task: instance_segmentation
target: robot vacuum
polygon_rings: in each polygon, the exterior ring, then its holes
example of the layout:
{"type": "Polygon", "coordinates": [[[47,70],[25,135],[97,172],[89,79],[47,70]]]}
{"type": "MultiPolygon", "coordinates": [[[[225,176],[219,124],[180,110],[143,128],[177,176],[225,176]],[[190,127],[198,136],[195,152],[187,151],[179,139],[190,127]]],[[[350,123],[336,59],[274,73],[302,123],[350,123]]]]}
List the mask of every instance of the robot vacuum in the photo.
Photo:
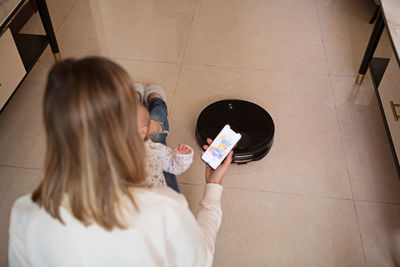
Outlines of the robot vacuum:
{"type": "Polygon", "coordinates": [[[275,127],[272,119],[268,112],[261,107],[253,103],[244,100],[230,99],[215,102],[206,107],[200,114],[197,121],[196,130],[196,136],[198,144],[202,147],[206,144],[206,139],[210,138],[214,139],[226,124],[229,124],[235,131],[239,132],[242,136],[234,151],[232,163],[239,164],[245,164],[252,161],[256,161],[261,159],[267,155],[271,148],[273,143],[275,127]]]}

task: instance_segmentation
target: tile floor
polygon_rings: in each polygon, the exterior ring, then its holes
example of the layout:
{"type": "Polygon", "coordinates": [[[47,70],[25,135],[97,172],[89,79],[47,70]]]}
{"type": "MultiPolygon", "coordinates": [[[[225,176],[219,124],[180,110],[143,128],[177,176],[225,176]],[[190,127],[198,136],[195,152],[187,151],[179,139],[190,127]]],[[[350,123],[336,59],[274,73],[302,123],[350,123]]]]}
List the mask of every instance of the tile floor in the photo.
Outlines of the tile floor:
{"type": "MultiPolygon", "coordinates": [[[[269,155],[261,161],[244,166],[232,166],[226,178],[223,201],[224,219],[217,239],[215,267],[255,266],[400,266],[400,187],[371,82],[368,76],[360,87],[353,82],[372,28],[368,21],[374,10],[373,0],[172,0],[168,1],[150,0],[47,0],[63,57],[79,57],[89,55],[102,55],[112,58],[126,68],[134,80],[145,83],[150,81],[163,85],[167,91],[171,125],[170,146],[183,142],[195,148],[197,157],[189,171],[179,177],[181,189],[189,201],[190,207],[195,213],[203,190],[203,169],[194,135],[195,122],[200,111],[211,102],[223,98],[240,98],[253,101],[267,109],[276,121],[275,143],[269,155]]],[[[41,104],[46,74],[54,61],[48,48],[0,116],[0,266],[7,266],[7,235],[10,207],[17,197],[31,191],[43,175],[42,167],[45,143],[41,117],[41,104]]],[[[24,28],[23,32],[42,32],[39,18],[36,14],[24,28]]],[[[390,56],[388,37],[385,32],[376,54],[390,56]]]]}

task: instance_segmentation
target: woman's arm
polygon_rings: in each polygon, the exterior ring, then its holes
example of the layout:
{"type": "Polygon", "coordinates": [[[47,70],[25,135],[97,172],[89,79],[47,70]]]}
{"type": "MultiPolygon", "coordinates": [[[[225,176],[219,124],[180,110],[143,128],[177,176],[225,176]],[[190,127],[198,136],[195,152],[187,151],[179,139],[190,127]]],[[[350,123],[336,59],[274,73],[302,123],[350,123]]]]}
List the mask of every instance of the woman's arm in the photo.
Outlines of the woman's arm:
{"type": "Polygon", "coordinates": [[[206,169],[206,184],[202,202],[201,200],[196,220],[188,208],[186,200],[182,213],[182,223],[173,240],[174,247],[177,257],[177,266],[211,266],[213,261],[216,237],[222,220],[222,215],[221,200],[223,188],[221,184],[232,160],[232,152],[230,152],[224,162],[215,170],[211,169],[207,164],[206,169]]]}
{"type": "Polygon", "coordinates": [[[189,209],[187,202],[182,194],[182,206],[180,220],[180,224],[176,229],[170,238],[171,250],[174,256],[174,262],[172,264],[179,267],[193,266],[206,267],[212,266],[214,255],[216,236],[221,223],[222,213],[220,201],[218,198],[222,191],[222,186],[214,185],[207,184],[205,188],[204,196],[201,202],[198,214],[196,219],[189,209]]]}

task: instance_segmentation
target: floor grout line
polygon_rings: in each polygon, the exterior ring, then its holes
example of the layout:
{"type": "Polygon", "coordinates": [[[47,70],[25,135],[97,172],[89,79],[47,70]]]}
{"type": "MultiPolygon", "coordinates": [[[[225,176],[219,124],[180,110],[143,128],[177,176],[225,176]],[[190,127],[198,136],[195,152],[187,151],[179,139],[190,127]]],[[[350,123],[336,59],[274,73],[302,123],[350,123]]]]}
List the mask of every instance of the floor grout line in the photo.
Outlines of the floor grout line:
{"type": "Polygon", "coordinates": [[[199,0],[195,0],[195,1],[192,13],[190,24],[185,41],[183,48],[183,49],[179,64],[179,68],[176,82],[175,87],[172,98],[172,104],[170,110],[169,116],[172,116],[173,107],[175,103],[176,94],[178,87],[179,82],[182,74],[183,66],[183,61],[186,53],[187,45],[188,47],[190,37],[192,30],[193,23],[197,8],[199,0]]]}
{"type": "Polygon", "coordinates": [[[40,168],[28,167],[20,166],[12,165],[4,164],[0,164],[0,167],[6,167],[18,169],[24,169],[31,170],[42,171],[44,170],[40,168]]]}
{"type": "MultiPolygon", "coordinates": [[[[329,73],[314,73],[310,72],[290,71],[284,71],[270,70],[260,67],[250,67],[221,65],[205,64],[186,63],[182,63],[171,61],[156,60],[146,59],[131,59],[127,58],[109,57],[110,59],[115,60],[129,61],[138,62],[159,63],[166,64],[171,64],[180,65],[181,67],[186,66],[202,67],[206,67],[220,69],[235,69],[239,70],[258,71],[262,71],[268,73],[272,73],[293,74],[298,74],[314,76],[329,76],[329,73]]],[[[346,74],[334,74],[334,76],[343,77],[356,77],[356,75],[346,74]]]]}
{"type": "MultiPolygon", "coordinates": [[[[269,73],[275,73],[298,74],[310,75],[323,76],[327,76],[330,74],[326,73],[314,73],[310,72],[290,71],[285,71],[269,70],[263,67],[238,66],[221,65],[213,64],[206,64],[186,63],[182,63],[171,61],[158,60],[144,59],[122,58],[114,57],[109,57],[110,59],[115,60],[131,61],[138,62],[160,63],[167,64],[174,64],[184,66],[206,67],[222,69],[231,69],[246,70],[263,71],[269,73]]],[[[334,76],[354,77],[357,75],[351,75],[349,74],[345,75],[340,74],[334,76]]]]}
{"type": "Polygon", "coordinates": [[[365,248],[363,240],[363,238],[360,226],[360,220],[358,215],[357,206],[354,200],[353,199],[354,208],[356,216],[358,231],[359,229],[359,235],[361,244],[363,251],[365,266],[368,267],[367,259],[366,257],[365,248]]]}
{"type": "Polygon", "coordinates": [[[348,161],[346,156],[342,130],[339,118],[339,114],[338,112],[337,105],[335,97],[335,92],[333,83],[333,79],[329,65],[326,51],[326,47],[322,31],[321,20],[319,16],[318,5],[317,0],[314,1],[315,9],[319,27],[321,40],[322,44],[328,71],[328,75],[330,84],[331,93],[334,104],[337,122],[338,127],[340,136],[340,140],[344,159],[346,168],[346,174],[350,187],[352,198],[353,205],[357,223],[357,227],[361,246],[363,252],[364,266],[368,267],[365,249],[363,238],[360,226],[360,220],[358,215],[357,208],[355,200],[353,186],[351,181],[348,161]]]}
{"type": "MultiPolygon", "coordinates": [[[[342,200],[353,200],[352,198],[340,197],[335,197],[323,196],[307,194],[298,193],[290,192],[277,191],[265,190],[260,190],[248,188],[240,188],[232,186],[223,186],[225,190],[226,189],[237,190],[241,191],[256,192],[266,193],[277,194],[288,195],[297,196],[301,196],[311,198],[323,199],[342,200]]],[[[205,185],[201,184],[194,184],[190,183],[180,182],[179,184],[195,186],[203,187],[205,185]]]]}
{"type": "Polygon", "coordinates": [[[185,40],[181,57],[179,61],[180,61],[180,64],[183,64],[183,61],[185,57],[186,53],[187,47],[189,43],[190,38],[192,31],[193,24],[194,18],[196,14],[197,9],[199,1],[202,1],[200,0],[195,0],[195,1],[192,13],[189,29],[186,37],[185,40]]]}
{"type": "MultiPolygon", "coordinates": [[[[129,61],[140,62],[157,63],[168,64],[172,64],[184,66],[205,67],[220,69],[231,69],[246,70],[263,71],[269,73],[297,74],[323,76],[344,77],[355,78],[357,74],[344,74],[324,73],[320,73],[306,72],[296,71],[274,70],[269,70],[263,67],[238,66],[225,65],[211,64],[207,64],[185,63],[181,63],[173,61],[145,59],[123,58],[115,57],[109,57],[110,59],[115,60],[129,61]]],[[[368,78],[370,77],[365,77],[368,78]]]]}
{"type": "Polygon", "coordinates": [[[240,190],[254,192],[259,192],[275,194],[289,195],[296,196],[300,196],[304,197],[322,199],[341,200],[352,200],[351,198],[341,197],[337,197],[321,196],[308,194],[289,192],[277,191],[263,190],[245,189],[234,187],[225,186],[224,188],[229,189],[240,190]]]}
{"type": "Polygon", "coordinates": [[[143,59],[126,58],[112,57],[107,57],[113,60],[130,61],[137,62],[154,63],[171,64],[180,65],[181,63],[173,61],[161,60],[143,59]]]}
{"type": "MultiPolygon", "coordinates": [[[[304,72],[298,71],[272,70],[269,70],[264,67],[239,66],[226,65],[210,64],[205,64],[187,63],[171,61],[163,60],[142,59],[134,58],[129,58],[109,57],[110,59],[115,60],[129,61],[138,62],[157,63],[168,64],[173,64],[183,66],[206,67],[221,69],[230,69],[262,71],[269,73],[299,74],[308,75],[323,76],[344,77],[355,78],[357,74],[338,74],[330,73],[329,66],[327,67],[329,72],[325,73],[304,72]]],[[[325,54],[326,61],[327,59],[325,54]]],[[[368,78],[370,77],[365,77],[368,78]]]]}
{"type": "Polygon", "coordinates": [[[383,201],[369,200],[360,200],[356,199],[353,201],[358,202],[371,203],[378,204],[391,205],[400,206],[400,203],[387,201],[383,201]]]}
{"type": "MultiPolygon", "coordinates": [[[[231,66],[227,65],[209,64],[205,64],[187,63],[182,63],[183,65],[188,66],[197,66],[202,67],[221,68],[226,68],[235,69],[250,70],[267,71],[264,67],[260,67],[242,66],[231,66]]],[[[269,71],[272,72],[280,72],[278,71],[269,71]]]]}
{"type": "MultiPolygon", "coordinates": [[[[400,203],[384,201],[374,200],[355,199],[344,197],[333,197],[317,195],[288,192],[278,191],[264,190],[260,190],[249,188],[242,188],[231,186],[224,186],[223,185],[224,189],[229,189],[241,191],[258,192],[264,193],[279,194],[286,195],[301,196],[311,198],[327,199],[338,200],[349,200],[354,202],[375,203],[373,204],[391,205],[400,206],[400,203]]],[[[179,184],[191,186],[202,187],[205,185],[203,184],[197,184],[185,182],[179,182],[179,184]]]]}
{"type": "MultiPolygon", "coordinates": [[[[56,30],[55,28],[55,34],[59,31],[66,20],[72,12],[75,7],[80,0],[76,0],[72,5],[71,9],[68,12],[62,20],[60,24],[57,28],[56,30]]],[[[51,17],[51,14],[50,15],[51,17]]]]}

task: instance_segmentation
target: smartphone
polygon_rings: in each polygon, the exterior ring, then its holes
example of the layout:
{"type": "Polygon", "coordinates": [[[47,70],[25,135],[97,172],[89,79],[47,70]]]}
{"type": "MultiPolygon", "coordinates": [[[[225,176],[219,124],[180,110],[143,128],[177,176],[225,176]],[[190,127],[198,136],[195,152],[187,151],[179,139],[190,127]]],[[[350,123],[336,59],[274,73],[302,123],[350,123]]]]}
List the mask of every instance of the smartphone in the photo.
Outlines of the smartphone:
{"type": "Polygon", "coordinates": [[[209,146],[208,148],[202,156],[202,160],[206,162],[211,168],[216,169],[222,162],[226,157],[230,151],[234,148],[241,138],[241,134],[238,133],[231,129],[231,128],[228,124],[223,127],[221,131],[209,146]]]}

